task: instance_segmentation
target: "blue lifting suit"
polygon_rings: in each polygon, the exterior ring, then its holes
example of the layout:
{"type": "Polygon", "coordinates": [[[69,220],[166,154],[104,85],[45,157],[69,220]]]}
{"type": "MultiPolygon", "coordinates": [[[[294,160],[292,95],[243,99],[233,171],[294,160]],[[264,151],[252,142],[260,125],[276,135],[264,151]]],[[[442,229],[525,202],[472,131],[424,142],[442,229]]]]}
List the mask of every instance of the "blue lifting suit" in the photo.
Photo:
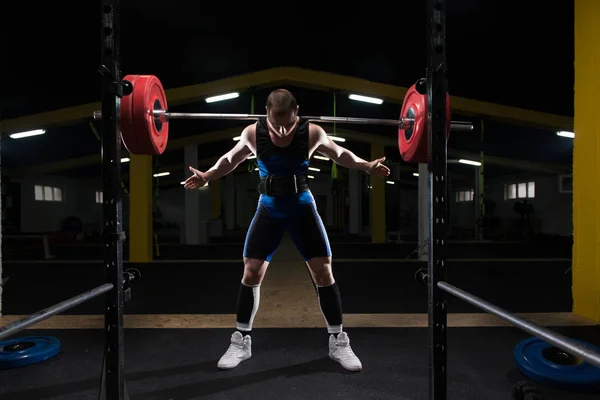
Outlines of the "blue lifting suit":
{"type": "Polygon", "coordinates": [[[258,118],[256,129],[256,139],[257,159],[261,181],[259,187],[260,196],[257,209],[247,233],[244,249],[244,257],[270,261],[279,246],[285,231],[289,231],[294,242],[305,261],[315,257],[331,257],[331,249],[326,231],[317,209],[315,200],[308,186],[309,146],[309,120],[301,118],[294,132],[292,141],[288,146],[282,147],[274,145],[269,134],[266,118],[258,118]]]}

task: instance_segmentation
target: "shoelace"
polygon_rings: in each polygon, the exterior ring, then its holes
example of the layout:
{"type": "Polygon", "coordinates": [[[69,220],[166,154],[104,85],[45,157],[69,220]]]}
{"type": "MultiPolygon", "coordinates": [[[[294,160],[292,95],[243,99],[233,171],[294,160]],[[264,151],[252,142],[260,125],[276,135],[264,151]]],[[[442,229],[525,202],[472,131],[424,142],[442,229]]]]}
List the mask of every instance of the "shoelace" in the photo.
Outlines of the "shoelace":
{"type": "Polygon", "coordinates": [[[228,356],[232,356],[238,351],[243,349],[243,345],[240,343],[231,343],[229,347],[226,352],[227,357],[228,356]]]}
{"type": "Polygon", "coordinates": [[[339,341],[337,342],[338,352],[339,350],[341,356],[345,358],[352,358],[356,357],[351,347],[350,346],[348,341],[339,341]]]}
{"type": "Polygon", "coordinates": [[[352,350],[349,346],[345,346],[340,348],[340,351],[342,358],[348,359],[349,358],[354,358],[356,357],[352,350]]]}

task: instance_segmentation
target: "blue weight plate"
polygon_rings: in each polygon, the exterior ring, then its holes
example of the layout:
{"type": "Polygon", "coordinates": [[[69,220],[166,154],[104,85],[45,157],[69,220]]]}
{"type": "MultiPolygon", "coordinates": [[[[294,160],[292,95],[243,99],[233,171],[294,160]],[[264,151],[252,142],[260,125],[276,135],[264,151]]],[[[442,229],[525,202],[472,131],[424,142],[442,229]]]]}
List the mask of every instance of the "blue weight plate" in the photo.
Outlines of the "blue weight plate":
{"type": "MultiPolygon", "coordinates": [[[[600,391],[600,369],[582,360],[577,359],[557,349],[543,340],[533,337],[521,341],[514,348],[514,359],[519,370],[526,376],[535,381],[545,385],[573,391],[586,392],[600,391]]],[[[599,352],[600,348],[584,342],[578,341],[580,343],[599,352]]]]}
{"type": "Polygon", "coordinates": [[[7,369],[24,366],[44,361],[58,354],[60,350],[60,342],[56,337],[36,336],[31,336],[12,339],[4,341],[0,341],[0,369],[7,369]]]}

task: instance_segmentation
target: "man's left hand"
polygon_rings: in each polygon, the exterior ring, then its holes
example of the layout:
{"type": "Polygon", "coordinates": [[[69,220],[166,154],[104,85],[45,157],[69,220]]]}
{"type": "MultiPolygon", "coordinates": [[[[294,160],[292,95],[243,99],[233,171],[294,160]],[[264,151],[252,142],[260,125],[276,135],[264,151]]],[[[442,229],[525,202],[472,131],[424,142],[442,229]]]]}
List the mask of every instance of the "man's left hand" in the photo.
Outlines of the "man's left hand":
{"type": "Polygon", "coordinates": [[[377,159],[368,163],[368,168],[366,172],[371,175],[373,175],[379,177],[385,177],[390,175],[390,169],[382,163],[385,161],[385,157],[381,157],[383,158],[377,159]]]}

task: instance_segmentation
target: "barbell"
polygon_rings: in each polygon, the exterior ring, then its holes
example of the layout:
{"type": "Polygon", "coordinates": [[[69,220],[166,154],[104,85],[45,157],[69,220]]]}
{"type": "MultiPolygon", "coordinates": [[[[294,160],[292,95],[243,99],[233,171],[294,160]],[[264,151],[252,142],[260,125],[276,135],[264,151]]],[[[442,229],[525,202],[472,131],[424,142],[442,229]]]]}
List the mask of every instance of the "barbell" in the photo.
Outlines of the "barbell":
{"type": "MultiPolygon", "coordinates": [[[[126,75],[123,80],[130,85],[131,92],[121,98],[121,134],[124,145],[131,154],[161,155],[167,147],[169,131],[169,120],[174,119],[252,120],[267,116],[256,114],[185,113],[168,111],[166,95],[160,80],[155,75],[126,75]]],[[[387,119],[321,116],[305,116],[310,122],[394,126],[398,127],[398,143],[400,154],[404,161],[412,163],[426,163],[428,158],[427,111],[427,96],[419,93],[414,83],[408,90],[403,102],[399,119],[387,119]]],[[[458,121],[450,121],[450,100],[447,94],[447,110],[448,131],[473,131],[473,123],[458,121]]],[[[93,119],[102,119],[102,111],[94,111],[93,119]]]]}

